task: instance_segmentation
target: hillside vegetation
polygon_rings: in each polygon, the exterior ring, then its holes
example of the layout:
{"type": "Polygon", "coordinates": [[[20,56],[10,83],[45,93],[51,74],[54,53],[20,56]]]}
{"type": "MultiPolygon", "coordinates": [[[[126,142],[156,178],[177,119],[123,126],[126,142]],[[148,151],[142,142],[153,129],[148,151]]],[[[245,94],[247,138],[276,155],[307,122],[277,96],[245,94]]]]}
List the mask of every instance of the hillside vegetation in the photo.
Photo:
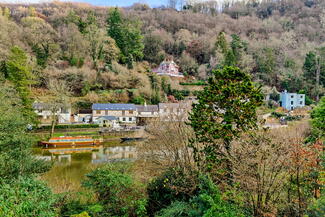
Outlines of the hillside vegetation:
{"type": "Polygon", "coordinates": [[[18,80],[10,75],[8,63],[18,49],[21,55],[26,55],[26,62],[17,64],[26,66],[28,71],[25,84],[32,88],[31,95],[35,100],[44,100],[59,93],[67,95],[79,107],[88,107],[91,102],[114,102],[155,103],[172,99],[181,99],[187,95],[196,93],[197,87],[180,85],[178,80],[158,77],[152,73],[152,68],[157,66],[164,58],[172,56],[184,74],[187,75],[185,83],[197,82],[192,79],[203,80],[210,76],[211,69],[220,68],[225,65],[234,65],[251,74],[254,80],[264,85],[267,93],[274,87],[279,91],[286,90],[294,92],[306,92],[313,100],[324,93],[325,77],[325,43],[325,2],[320,0],[280,0],[276,1],[252,1],[223,5],[222,10],[210,2],[190,5],[186,5],[179,11],[169,8],[151,8],[143,4],[136,4],[128,8],[119,8],[97,7],[85,4],[56,2],[44,4],[24,5],[0,4],[0,57],[2,73],[7,80],[18,80]],[[320,70],[320,88],[316,84],[316,74],[318,66],[320,70]]]}

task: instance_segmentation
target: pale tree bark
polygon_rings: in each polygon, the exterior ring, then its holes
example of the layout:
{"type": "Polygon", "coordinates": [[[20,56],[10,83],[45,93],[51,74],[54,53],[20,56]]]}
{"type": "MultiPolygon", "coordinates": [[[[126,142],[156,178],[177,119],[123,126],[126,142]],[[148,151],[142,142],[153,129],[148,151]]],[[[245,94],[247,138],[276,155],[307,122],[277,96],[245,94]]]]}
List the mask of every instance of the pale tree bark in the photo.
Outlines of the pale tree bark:
{"type": "Polygon", "coordinates": [[[320,56],[318,56],[316,60],[317,62],[316,77],[316,101],[319,102],[319,93],[320,77],[320,66],[321,62],[320,60],[320,56]]]}

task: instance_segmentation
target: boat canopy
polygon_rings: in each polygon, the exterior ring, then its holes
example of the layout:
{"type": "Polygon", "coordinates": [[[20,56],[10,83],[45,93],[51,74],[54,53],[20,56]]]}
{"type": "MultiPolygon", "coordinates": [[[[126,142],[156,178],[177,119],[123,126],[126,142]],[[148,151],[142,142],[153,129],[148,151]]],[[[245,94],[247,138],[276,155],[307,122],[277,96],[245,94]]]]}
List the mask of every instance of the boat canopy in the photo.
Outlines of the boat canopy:
{"type": "Polygon", "coordinates": [[[59,138],[57,139],[50,139],[49,142],[82,142],[93,141],[93,139],[91,138],[71,138],[69,139],[59,138]]]}

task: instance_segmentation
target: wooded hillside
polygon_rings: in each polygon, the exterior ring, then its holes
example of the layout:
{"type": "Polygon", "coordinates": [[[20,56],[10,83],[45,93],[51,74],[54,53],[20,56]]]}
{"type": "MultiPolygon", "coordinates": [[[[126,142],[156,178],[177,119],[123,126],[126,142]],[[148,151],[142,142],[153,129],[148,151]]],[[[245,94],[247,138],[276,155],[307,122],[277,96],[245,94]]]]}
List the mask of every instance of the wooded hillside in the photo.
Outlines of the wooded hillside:
{"type": "Polygon", "coordinates": [[[181,86],[178,81],[158,77],[151,72],[164,58],[172,56],[184,74],[189,75],[186,82],[197,82],[191,79],[206,80],[212,68],[220,68],[225,65],[234,65],[251,74],[255,80],[270,89],[275,86],[278,91],[286,89],[293,92],[304,91],[314,99],[325,91],[325,2],[320,0],[280,0],[276,1],[249,1],[218,6],[209,2],[184,6],[181,10],[166,8],[151,8],[143,4],[136,4],[128,8],[116,8],[98,7],[77,3],[55,3],[27,5],[10,5],[0,4],[0,53],[1,69],[5,78],[15,80],[9,72],[8,62],[18,49],[27,54],[28,84],[32,85],[32,96],[36,99],[55,94],[58,85],[62,88],[61,93],[74,97],[81,107],[92,102],[132,102],[137,103],[166,101],[168,96],[180,99],[189,94],[195,94],[195,88],[181,86]],[[317,92],[316,75],[318,67],[320,71],[320,87],[317,92]]]}

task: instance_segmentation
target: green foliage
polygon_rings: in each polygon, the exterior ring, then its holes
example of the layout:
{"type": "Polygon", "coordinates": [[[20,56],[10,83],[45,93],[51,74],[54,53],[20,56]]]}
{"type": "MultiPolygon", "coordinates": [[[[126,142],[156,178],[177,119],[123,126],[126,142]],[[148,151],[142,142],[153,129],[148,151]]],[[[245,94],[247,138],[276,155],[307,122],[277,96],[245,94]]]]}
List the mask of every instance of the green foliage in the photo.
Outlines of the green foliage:
{"type": "Polygon", "coordinates": [[[71,217],[91,217],[87,212],[83,212],[79,214],[71,215],[71,217]]]}
{"type": "Polygon", "coordinates": [[[174,99],[180,100],[184,100],[185,97],[190,95],[190,91],[188,90],[180,90],[172,89],[170,94],[174,96],[176,98],[174,99]]]}
{"type": "Polygon", "coordinates": [[[26,133],[28,123],[22,113],[24,109],[19,98],[15,95],[16,91],[3,83],[0,84],[0,110],[1,114],[0,119],[0,202],[0,216],[9,217],[42,216],[46,217],[57,216],[55,205],[56,199],[48,188],[42,183],[33,179],[34,175],[47,171],[50,165],[42,160],[37,160],[33,155],[31,151],[31,146],[35,142],[30,135],[26,133]]]}
{"type": "Polygon", "coordinates": [[[33,179],[21,177],[9,183],[0,183],[0,216],[7,217],[33,217],[37,216],[48,217],[53,217],[57,216],[56,204],[58,198],[52,194],[51,190],[47,187],[42,182],[33,180],[33,179]]]}
{"type": "Polygon", "coordinates": [[[121,55],[120,59],[122,63],[126,63],[130,67],[134,61],[141,60],[143,57],[143,51],[144,47],[143,42],[143,37],[140,30],[140,23],[136,21],[132,21],[128,19],[123,18],[118,8],[116,8],[109,11],[109,15],[107,20],[108,26],[108,35],[114,39],[117,45],[121,51],[121,55]]]}
{"type": "Polygon", "coordinates": [[[195,81],[197,82],[192,82],[188,83],[184,82],[180,82],[179,84],[185,86],[204,86],[208,84],[204,81],[195,81]]]}
{"type": "MultiPolygon", "coordinates": [[[[72,129],[89,128],[99,128],[99,125],[97,124],[76,124],[74,125],[57,125],[56,124],[55,129],[72,129]]],[[[38,128],[36,129],[38,130],[47,130],[51,129],[51,126],[42,126],[38,128]]]]}
{"type": "Polygon", "coordinates": [[[318,105],[313,110],[311,114],[312,122],[311,120],[312,125],[313,133],[316,137],[320,138],[324,138],[325,136],[325,97],[322,97],[318,105]]]}
{"type": "Polygon", "coordinates": [[[131,101],[132,103],[140,105],[144,105],[145,101],[145,97],[144,99],[142,96],[136,96],[138,97],[134,97],[131,101]]]}
{"type": "Polygon", "coordinates": [[[86,179],[83,183],[83,186],[92,189],[97,194],[99,202],[104,208],[100,215],[109,216],[146,216],[146,208],[145,210],[146,200],[144,194],[141,190],[140,186],[135,182],[127,172],[128,168],[124,165],[114,165],[106,165],[103,167],[97,169],[86,175],[86,179]]]}
{"type": "Polygon", "coordinates": [[[45,161],[35,159],[31,152],[31,147],[34,142],[32,137],[26,132],[28,123],[22,114],[23,108],[21,101],[15,94],[15,90],[1,83],[0,90],[0,114],[1,112],[0,121],[0,179],[7,180],[12,180],[22,176],[31,176],[34,174],[45,172],[49,169],[49,165],[44,162],[45,161]]]}
{"type": "Polygon", "coordinates": [[[228,43],[226,39],[225,34],[224,32],[220,32],[217,38],[216,44],[215,45],[217,49],[220,49],[221,53],[225,55],[227,54],[229,47],[228,48],[228,43]]]}
{"type": "Polygon", "coordinates": [[[154,216],[159,217],[187,217],[191,216],[191,212],[192,208],[190,204],[188,202],[184,202],[176,201],[169,206],[165,208],[158,212],[159,213],[154,216]]]}
{"type": "Polygon", "coordinates": [[[33,112],[31,106],[30,94],[29,85],[31,85],[32,74],[31,73],[31,69],[28,63],[28,61],[26,53],[20,48],[16,46],[12,47],[10,55],[8,59],[5,63],[3,69],[6,78],[11,81],[14,85],[21,99],[24,110],[25,115],[27,116],[33,117],[33,112]]]}
{"type": "Polygon", "coordinates": [[[189,118],[190,124],[194,130],[196,139],[192,143],[196,160],[199,164],[204,162],[206,169],[210,169],[224,156],[223,152],[231,149],[230,143],[234,138],[238,138],[240,134],[249,130],[257,127],[257,119],[256,110],[258,106],[262,105],[263,101],[263,97],[260,88],[255,87],[249,75],[234,67],[226,67],[222,70],[213,71],[213,77],[209,78],[208,84],[198,96],[198,103],[193,105],[193,108],[189,118]],[[197,149],[194,143],[199,143],[203,144],[203,149],[197,149]]]}
{"type": "Polygon", "coordinates": [[[239,36],[235,34],[231,35],[232,39],[232,40],[229,46],[224,33],[225,32],[220,32],[217,38],[217,40],[215,44],[216,48],[223,56],[223,61],[221,65],[222,66],[238,66],[241,59],[243,53],[247,48],[247,43],[241,40],[239,36]]]}
{"type": "Polygon", "coordinates": [[[38,65],[44,68],[46,67],[48,59],[50,56],[50,50],[49,45],[40,47],[39,45],[34,45],[32,48],[33,52],[36,54],[37,62],[38,65]]]}
{"type": "Polygon", "coordinates": [[[99,217],[101,212],[103,211],[103,206],[97,203],[99,202],[95,201],[94,202],[94,197],[93,192],[85,191],[80,191],[75,194],[71,193],[66,196],[62,202],[62,206],[60,208],[60,216],[69,216],[85,214],[86,213],[93,217],[99,217]]]}
{"type": "Polygon", "coordinates": [[[278,80],[276,72],[276,54],[274,49],[273,48],[265,47],[261,52],[261,54],[258,54],[257,59],[257,72],[261,80],[262,80],[266,83],[267,83],[271,86],[277,86],[278,84],[277,82],[278,80]]]}
{"type": "Polygon", "coordinates": [[[300,115],[292,116],[288,116],[287,114],[278,112],[273,112],[272,111],[271,116],[279,119],[279,118],[283,117],[285,119],[283,120],[290,121],[297,121],[302,119],[304,117],[300,115]]]}
{"type": "Polygon", "coordinates": [[[297,93],[300,94],[305,94],[305,105],[310,105],[314,103],[314,101],[310,98],[311,97],[307,95],[305,90],[301,90],[297,93]]]}
{"type": "Polygon", "coordinates": [[[303,67],[304,74],[303,75],[306,82],[305,87],[307,90],[307,94],[313,98],[315,98],[319,90],[316,89],[317,85],[316,84],[316,76],[318,65],[319,63],[320,75],[320,86],[325,87],[325,65],[324,61],[325,57],[325,47],[322,47],[315,50],[316,51],[311,51],[308,53],[306,55],[303,67]]]}
{"type": "Polygon", "coordinates": [[[305,74],[305,76],[308,80],[313,79],[316,71],[316,53],[311,51],[310,52],[306,54],[305,61],[303,67],[305,74]]]}
{"type": "Polygon", "coordinates": [[[189,176],[179,169],[175,168],[170,168],[164,173],[150,182],[147,187],[148,201],[148,213],[153,215],[153,214],[162,209],[168,207],[172,203],[176,201],[183,201],[187,202],[193,196],[194,196],[197,190],[197,175],[189,176]]]}
{"type": "Polygon", "coordinates": [[[162,49],[163,44],[160,37],[159,37],[155,35],[149,34],[144,37],[144,52],[143,50],[144,55],[144,59],[150,62],[158,64],[163,60],[159,54],[159,53],[162,49]]]}
{"type": "Polygon", "coordinates": [[[196,195],[191,198],[188,202],[180,201],[173,202],[170,206],[158,212],[156,216],[163,217],[171,216],[180,217],[197,217],[201,216],[208,217],[229,217],[244,216],[241,211],[236,205],[231,202],[227,201],[222,198],[222,195],[215,184],[211,180],[211,179],[205,176],[199,176],[198,191],[196,195]]]}
{"type": "Polygon", "coordinates": [[[314,201],[309,207],[307,211],[307,216],[310,217],[318,217],[325,216],[325,197],[323,193],[322,195],[319,199],[315,200],[314,201]]]}

